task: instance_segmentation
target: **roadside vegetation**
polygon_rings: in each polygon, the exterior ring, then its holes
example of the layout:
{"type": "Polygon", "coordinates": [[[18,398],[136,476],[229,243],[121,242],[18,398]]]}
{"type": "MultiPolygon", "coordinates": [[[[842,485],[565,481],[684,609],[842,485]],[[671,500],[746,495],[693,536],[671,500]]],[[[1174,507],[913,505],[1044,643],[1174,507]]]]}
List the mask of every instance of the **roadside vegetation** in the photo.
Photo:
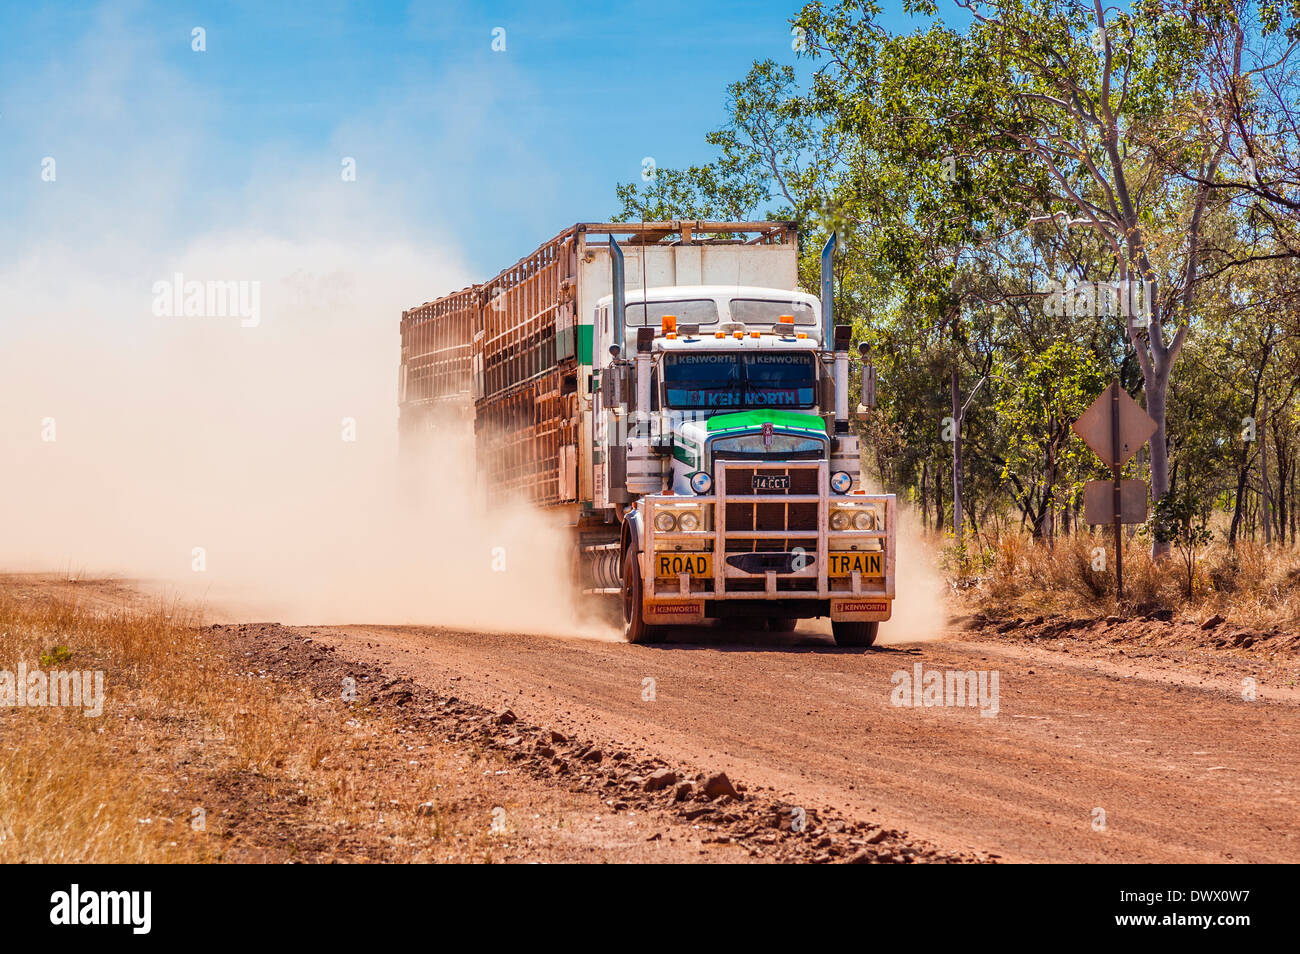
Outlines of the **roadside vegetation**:
{"type": "Polygon", "coordinates": [[[791,17],[788,61],[762,60],[727,91],[728,122],[706,138],[716,157],[697,167],[657,170],[651,181],[617,186],[623,219],[791,219],[800,226],[802,286],[818,289],[818,255],[829,234],[838,235],[834,309],[871,350],[878,374],[878,406],[858,423],[867,471],[915,508],[931,534],[945,534],[970,597],[1091,608],[1109,600],[1114,578],[1095,570],[1095,547],[1111,548],[1109,534],[1091,534],[1082,502],[1084,482],[1111,475],[1069,427],[1114,377],[1151,414],[1159,429],[1122,475],[1148,484],[1152,516],[1126,553],[1129,609],[1185,607],[1294,627],[1300,521],[1300,18],[1293,2],[1164,0],[1111,6],[1078,0],[909,0],[906,26],[867,0],[810,3],[791,17]]]}
{"type": "Polygon", "coordinates": [[[967,547],[963,558],[949,544],[944,562],[957,607],[999,617],[1033,617],[1047,613],[1091,617],[1166,614],[1172,619],[1202,623],[1217,616],[1250,630],[1300,633],[1300,552],[1287,548],[1268,549],[1257,543],[1241,542],[1234,548],[1210,542],[1191,550],[1176,549],[1168,559],[1155,560],[1140,539],[1125,549],[1125,595],[1122,605],[1115,602],[1115,574],[1098,568],[1098,553],[1111,543],[1107,534],[1076,534],[1057,540],[1053,546],[1039,544],[1026,534],[1008,532],[967,547]]]}
{"type": "Polygon", "coordinates": [[[409,743],[400,726],[358,702],[318,699],[301,686],[273,683],[262,673],[247,670],[203,626],[195,611],[171,602],[145,602],[122,587],[122,606],[82,592],[80,584],[23,577],[0,579],[0,672],[100,671],[104,674],[102,714],[86,716],[86,706],[0,706],[0,863],[429,860],[490,860],[493,849],[482,821],[492,808],[463,780],[484,774],[474,758],[452,766],[436,745],[409,743]]]}

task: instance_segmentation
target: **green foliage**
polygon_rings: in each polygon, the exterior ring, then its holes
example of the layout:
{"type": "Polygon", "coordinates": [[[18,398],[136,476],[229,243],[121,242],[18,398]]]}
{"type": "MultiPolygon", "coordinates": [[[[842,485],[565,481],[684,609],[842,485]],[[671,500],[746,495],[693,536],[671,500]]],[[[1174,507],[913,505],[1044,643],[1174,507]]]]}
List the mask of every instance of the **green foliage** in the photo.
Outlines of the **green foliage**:
{"type": "Polygon", "coordinates": [[[1071,424],[1085,411],[1107,383],[1107,374],[1094,355],[1070,341],[1056,341],[1040,354],[1028,355],[1017,365],[999,368],[1000,388],[994,410],[1008,436],[1002,478],[1014,478],[1023,486],[1032,486],[1040,473],[1052,475],[1052,485],[1047,488],[1048,502],[1055,493],[1068,500],[1081,492],[1083,481],[1097,469],[1096,456],[1071,432],[1071,424]]]}
{"type": "Polygon", "coordinates": [[[1207,526],[1209,508],[1190,493],[1169,493],[1155,503],[1142,532],[1162,542],[1178,544],[1183,547],[1200,547],[1210,543],[1212,535],[1207,526]]]}
{"type": "Polygon", "coordinates": [[[1143,535],[1173,546],[1177,551],[1184,575],[1185,594],[1189,599],[1194,596],[1197,563],[1201,552],[1214,538],[1208,526],[1208,507],[1185,490],[1168,493],[1155,502],[1147,522],[1142,529],[1143,535]]]}
{"type": "Polygon", "coordinates": [[[815,155],[820,133],[798,101],[794,68],[766,60],[755,63],[746,78],[728,88],[728,110],[732,117],[729,126],[706,135],[706,142],[720,153],[716,161],[684,169],[656,169],[649,182],[618,184],[616,191],[621,207],[615,221],[691,219],[738,221],[754,218],[806,222],[816,201],[814,189],[825,166],[815,155]]]}
{"type": "MultiPolygon", "coordinates": [[[[1125,389],[1165,421],[1167,434],[1129,474],[1152,480],[1158,457],[1176,506],[1229,507],[1234,527],[1257,526],[1259,441],[1267,441],[1285,514],[1295,514],[1300,455],[1300,242],[1298,83],[1293,70],[1272,68],[1281,38],[1297,36],[1300,0],[1254,3],[1237,0],[1141,0],[1129,7],[1100,7],[1078,0],[906,0],[906,10],[923,18],[916,29],[895,33],[880,23],[880,6],[868,0],[808,3],[790,22],[802,32],[809,71],[762,60],[727,91],[728,123],[705,139],[718,158],[683,170],[659,170],[655,182],[618,186],[622,218],[791,218],[800,225],[802,287],[818,288],[818,251],[831,231],[841,238],[835,265],[835,309],[874,350],[879,382],[877,412],[865,426],[869,462],[884,484],[937,511],[951,504],[951,445],[944,436],[954,368],[962,419],[964,497],[974,525],[1016,517],[1037,533],[1076,512],[1083,480],[1107,475],[1068,426],[1116,373],[1125,389]],[[1150,323],[1130,325],[1123,314],[1045,308],[1050,292],[1143,277],[1158,281],[1150,323]],[[1255,443],[1241,439],[1242,421],[1260,415],[1267,397],[1274,421],[1255,443]],[[1251,76],[1224,78],[1238,44],[1251,76]],[[960,27],[941,19],[950,6],[960,8],[960,27]],[[1260,175],[1244,179],[1248,154],[1260,175]]],[[[1181,531],[1151,533],[1159,545],[1197,542],[1185,519],[1181,531]]]]}
{"type": "Polygon", "coordinates": [[[57,645],[46,651],[42,651],[38,657],[40,665],[47,668],[54,667],[65,663],[71,660],[73,654],[67,646],[61,645],[57,645]]]}

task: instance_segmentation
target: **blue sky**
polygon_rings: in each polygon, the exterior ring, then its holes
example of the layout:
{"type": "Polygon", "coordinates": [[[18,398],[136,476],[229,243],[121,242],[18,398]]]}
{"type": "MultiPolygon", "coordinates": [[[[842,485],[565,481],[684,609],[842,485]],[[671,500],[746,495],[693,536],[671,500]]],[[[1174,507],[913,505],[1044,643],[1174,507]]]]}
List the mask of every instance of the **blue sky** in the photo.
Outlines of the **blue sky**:
{"type": "Polygon", "coordinates": [[[0,497],[0,566],[98,568],[193,582],[191,547],[209,548],[212,586],[240,583],[300,599],[313,615],[372,616],[379,604],[410,621],[458,594],[429,595],[428,579],[458,579],[423,541],[447,532],[436,522],[418,534],[393,491],[402,310],[494,275],[568,224],[612,215],[615,183],[638,177],[645,156],[666,167],[707,161],[704,134],[723,122],[725,89],[758,57],[792,61],[787,3],[347,4],[183,4],[138,0],[77,4],[0,2],[0,468],[9,492],[0,497]],[[231,282],[257,291],[257,321],[228,313],[160,315],[156,290],[231,282]],[[359,610],[321,609],[318,600],[340,594],[367,601],[359,610]],[[506,29],[506,51],[491,51],[493,27],[506,29]],[[190,49],[194,27],[206,30],[206,52],[190,49]],[[340,421],[356,422],[356,442],[340,440],[340,421]],[[340,177],[344,157],[356,159],[356,182],[340,177]],[[57,422],[57,442],[43,439],[45,422],[57,422]]]}
{"type": "Polygon", "coordinates": [[[0,50],[0,216],[11,226],[0,239],[0,262],[52,243],[148,249],[178,248],[199,234],[226,229],[411,238],[455,248],[466,270],[478,279],[511,262],[569,222],[604,218],[615,210],[614,183],[636,178],[644,156],[670,167],[709,159],[703,135],[723,122],[725,89],[758,57],[793,63],[788,21],[799,5],[788,0],[735,2],[548,3],[149,3],[25,4],[5,0],[0,50]],[[58,189],[40,180],[41,161],[55,158],[58,189]],[[357,181],[341,182],[342,157],[356,158],[357,181]],[[191,50],[191,30],[206,30],[206,52],[191,50]],[[505,52],[491,50],[495,27],[505,28],[505,52]]]}

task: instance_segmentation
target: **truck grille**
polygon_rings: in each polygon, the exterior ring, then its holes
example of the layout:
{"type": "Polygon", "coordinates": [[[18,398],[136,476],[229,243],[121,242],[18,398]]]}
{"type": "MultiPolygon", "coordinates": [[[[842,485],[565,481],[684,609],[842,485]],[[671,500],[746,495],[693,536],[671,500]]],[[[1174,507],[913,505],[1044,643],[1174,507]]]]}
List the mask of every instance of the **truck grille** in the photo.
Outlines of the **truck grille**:
{"type": "Polygon", "coordinates": [[[726,552],[731,553],[762,552],[788,552],[798,546],[815,553],[818,509],[817,503],[787,503],[782,498],[791,495],[814,495],[818,493],[818,470],[805,467],[756,466],[749,468],[727,468],[726,473],[726,493],[742,495],[754,494],[773,498],[771,502],[730,502],[726,504],[726,530],[791,531],[791,537],[760,540],[728,538],[725,542],[726,552]],[[753,489],[754,475],[788,478],[788,489],[753,489]],[[799,530],[812,536],[798,535],[799,530]]]}

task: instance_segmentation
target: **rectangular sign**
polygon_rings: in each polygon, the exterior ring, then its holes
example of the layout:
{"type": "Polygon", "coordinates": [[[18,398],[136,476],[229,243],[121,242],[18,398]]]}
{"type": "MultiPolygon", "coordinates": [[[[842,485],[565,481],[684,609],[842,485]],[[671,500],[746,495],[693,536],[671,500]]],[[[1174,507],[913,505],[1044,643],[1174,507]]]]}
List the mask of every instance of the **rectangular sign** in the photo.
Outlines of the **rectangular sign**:
{"type": "Polygon", "coordinates": [[[883,578],[883,553],[879,551],[847,551],[828,553],[828,575],[832,577],[847,577],[856,571],[864,578],[883,578]]]}
{"type": "Polygon", "coordinates": [[[752,478],[752,489],[756,491],[773,490],[788,491],[790,486],[790,475],[767,475],[755,474],[752,478]]]}
{"type": "Polygon", "coordinates": [[[704,601],[685,601],[663,602],[646,601],[643,605],[643,610],[647,621],[658,623],[692,623],[704,621],[704,601]]]}
{"type": "Polygon", "coordinates": [[[673,407],[686,409],[761,408],[800,408],[810,406],[813,402],[813,391],[812,387],[800,388],[763,388],[735,389],[688,388],[670,384],[667,390],[668,404],[673,407]]]}
{"type": "MultiPolygon", "coordinates": [[[[1114,503],[1113,480],[1093,480],[1085,483],[1084,491],[1085,521],[1091,525],[1111,524],[1114,519],[1114,503]]],[[[1121,480],[1121,522],[1128,524],[1143,523],[1147,517],[1147,491],[1145,482],[1138,480],[1121,480]]]]}
{"type": "Polygon", "coordinates": [[[891,617],[892,601],[884,599],[847,599],[841,600],[831,599],[831,620],[836,621],[886,621],[891,617]]]}
{"type": "Polygon", "coordinates": [[[713,574],[712,561],[712,552],[655,552],[655,576],[659,578],[674,578],[681,574],[686,574],[692,577],[711,578],[713,574]]]}

